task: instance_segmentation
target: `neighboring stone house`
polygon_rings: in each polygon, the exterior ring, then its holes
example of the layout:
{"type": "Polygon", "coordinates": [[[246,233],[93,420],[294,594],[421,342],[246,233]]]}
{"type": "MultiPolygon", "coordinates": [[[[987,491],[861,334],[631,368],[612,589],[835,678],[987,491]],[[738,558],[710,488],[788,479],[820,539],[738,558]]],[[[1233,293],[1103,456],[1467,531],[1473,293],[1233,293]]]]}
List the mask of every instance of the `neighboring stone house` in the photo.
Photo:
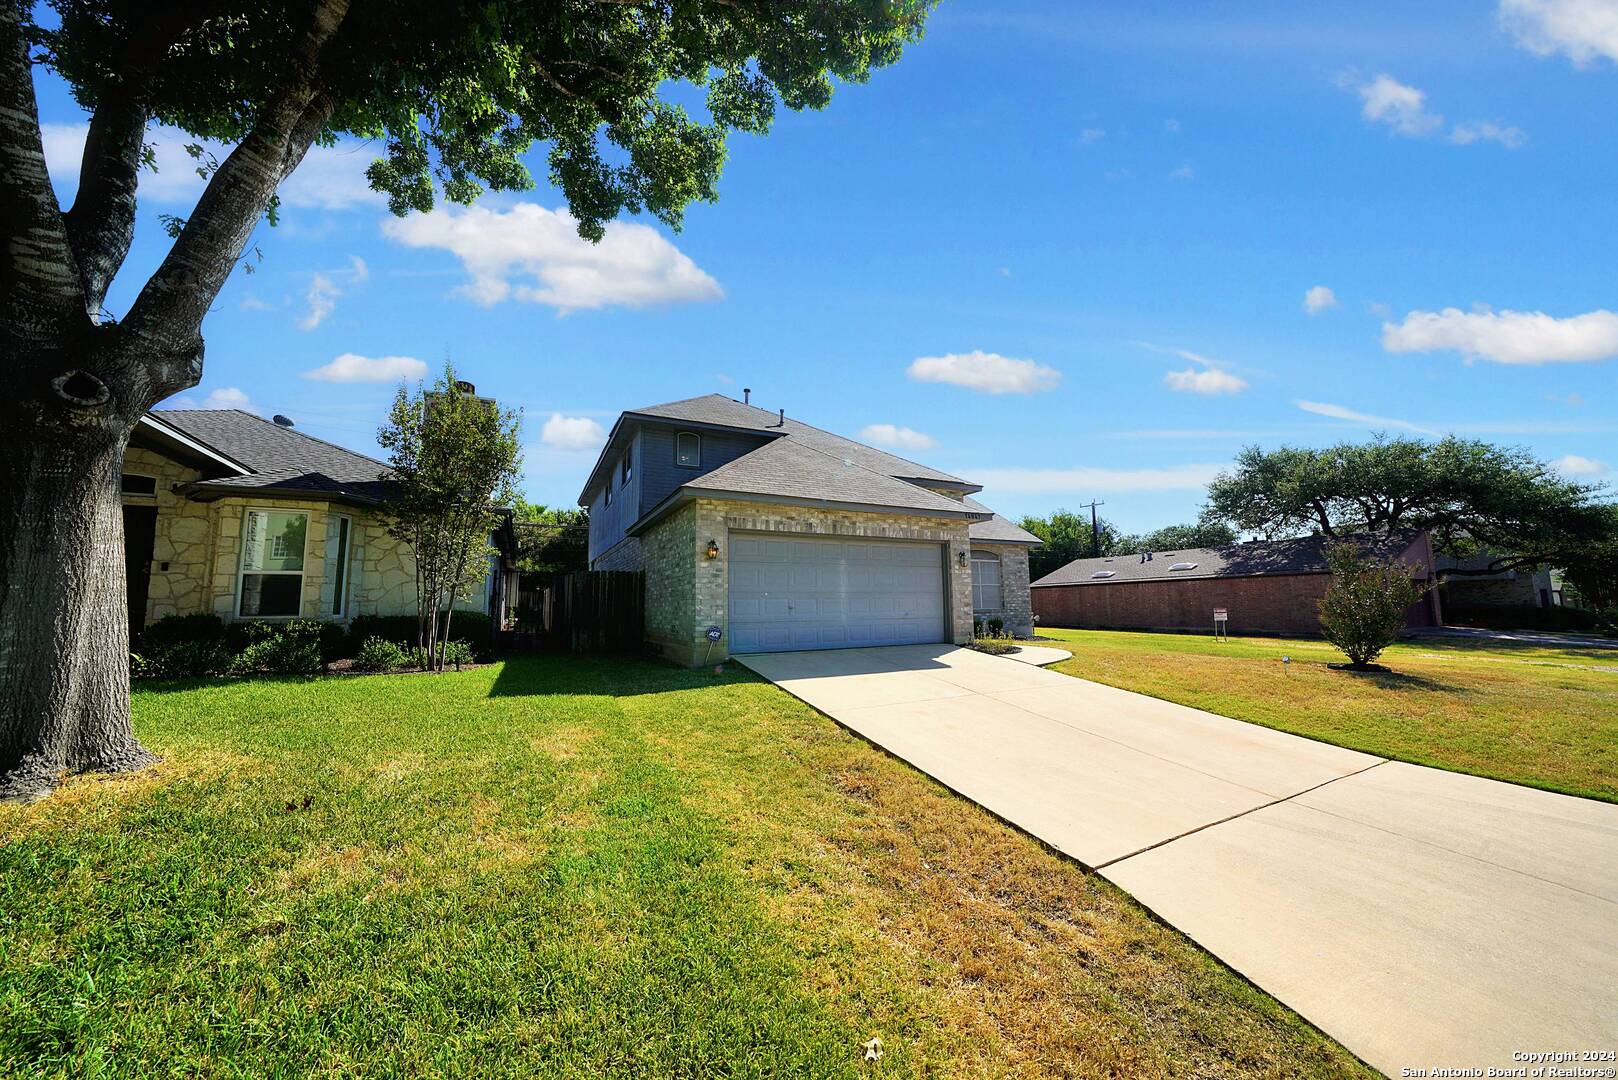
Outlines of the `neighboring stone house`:
{"type": "Polygon", "coordinates": [[[1002,617],[1008,629],[1025,636],[1033,629],[1026,554],[1038,539],[968,497],[982,486],[717,393],[621,414],[579,498],[590,516],[590,568],[645,571],[647,638],[666,656],[685,665],[715,662],[733,653],[971,640],[974,618],[1002,617]]]}
{"type": "Polygon", "coordinates": [[[1440,590],[1446,607],[1461,611],[1501,608],[1543,608],[1561,605],[1561,590],[1554,585],[1551,570],[1547,568],[1522,568],[1482,574],[1496,557],[1486,550],[1462,559],[1442,555],[1436,563],[1441,580],[1440,590]]]}
{"type": "MultiPolygon", "coordinates": [[[[136,428],[124,457],[122,491],[130,620],[134,630],[168,615],[212,613],[226,619],[322,618],[346,622],[357,614],[398,615],[415,613],[414,567],[410,551],[387,533],[376,511],[391,495],[384,463],[297,431],[281,417],[274,422],[240,410],[160,410],[146,414],[136,428]]],[[[492,591],[508,582],[508,573],[494,573],[468,609],[489,610],[492,591]]]]}
{"type": "MultiPolygon", "coordinates": [[[[1313,537],[1076,560],[1032,583],[1033,609],[1043,627],[1212,631],[1215,609],[1225,609],[1230,634],[1319,634],[1318,604],[1331,580],[1325,556],[1326,537],[1313,537]]],[[[1428,533],[1418,532],[1360,540],[1372,557],[1395,560],[1410,566],[1416,579],[1426,581],[1432,578],[1433,557],[1428,533]]],[[[1407,612],[1406,626],[1442,625],[1442,607],[1437,590],[1431,590],[1407,612]]]]}

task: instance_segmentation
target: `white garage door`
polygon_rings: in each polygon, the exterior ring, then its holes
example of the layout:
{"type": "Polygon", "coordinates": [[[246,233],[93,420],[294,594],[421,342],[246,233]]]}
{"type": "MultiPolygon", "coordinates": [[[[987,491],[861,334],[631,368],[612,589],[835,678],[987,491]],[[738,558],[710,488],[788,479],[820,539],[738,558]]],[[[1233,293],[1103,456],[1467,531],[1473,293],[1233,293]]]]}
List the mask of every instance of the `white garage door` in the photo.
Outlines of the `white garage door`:
{"type": "Polygon", "coordinates": [[[730,651],[738,653],[940,642],[945,640],[944,556],[941,544],[878,540],[731,534],[729,558],[730,651]]]}

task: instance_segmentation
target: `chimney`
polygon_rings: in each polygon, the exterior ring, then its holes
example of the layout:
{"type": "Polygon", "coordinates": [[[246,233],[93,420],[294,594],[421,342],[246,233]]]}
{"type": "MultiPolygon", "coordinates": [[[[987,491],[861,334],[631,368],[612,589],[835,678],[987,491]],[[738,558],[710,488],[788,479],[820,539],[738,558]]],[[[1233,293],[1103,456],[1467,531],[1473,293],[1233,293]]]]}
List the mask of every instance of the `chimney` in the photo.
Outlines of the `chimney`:
{"type": "Polygon", "coordinates": [[[468,396],[476,396],[476,389],[474,384],[468,381],[462,380],[457,380],[454,387],[461,393],[468,396]]]}
{"type": "Polygon", "coordinates": [[[750,404],[750,395],[751,391],[750,388],[744,388],[744,404],[750,404]]]}
{"type": "Polygon", "coordinates": [[[278,414],[273,416],[272,421],[275,425],[285,428],[291,429],[295,426],[293,420],[284,415],[278,414]]]}

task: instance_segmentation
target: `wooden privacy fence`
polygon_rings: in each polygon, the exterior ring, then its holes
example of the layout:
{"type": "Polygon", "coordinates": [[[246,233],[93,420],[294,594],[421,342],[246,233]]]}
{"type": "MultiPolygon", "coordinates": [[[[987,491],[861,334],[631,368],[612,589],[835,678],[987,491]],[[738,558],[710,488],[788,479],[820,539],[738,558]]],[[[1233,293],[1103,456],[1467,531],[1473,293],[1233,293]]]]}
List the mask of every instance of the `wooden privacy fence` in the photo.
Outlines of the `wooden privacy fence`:
{"type": "Polygon", "coordinates": [[[524,573],[520,575],[517,630],[511,637],[510,644],[516,647],[561,649],[576,652],[639,652],[644,639],[645,592],[644,573],[628,571],[579,571],[554,574],[524,573]]]}

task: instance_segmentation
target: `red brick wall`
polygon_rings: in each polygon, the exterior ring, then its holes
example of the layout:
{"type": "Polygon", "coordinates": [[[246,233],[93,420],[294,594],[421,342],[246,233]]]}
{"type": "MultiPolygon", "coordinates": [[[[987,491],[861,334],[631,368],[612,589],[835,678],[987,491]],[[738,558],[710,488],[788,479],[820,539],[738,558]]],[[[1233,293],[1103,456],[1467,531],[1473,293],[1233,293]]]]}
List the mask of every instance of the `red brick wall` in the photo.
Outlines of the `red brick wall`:
{"type": "Polygon", "coordinates": [[[1039,587],[1031,590],[1033,608],[1041,626],[1081,628],[1212,630],[1214,607],[1229,609],[1229,633],[1317,634],[1319,630],[1317,603],[1331,580],[1326,574],[1280,576],[1039,587]]]}

